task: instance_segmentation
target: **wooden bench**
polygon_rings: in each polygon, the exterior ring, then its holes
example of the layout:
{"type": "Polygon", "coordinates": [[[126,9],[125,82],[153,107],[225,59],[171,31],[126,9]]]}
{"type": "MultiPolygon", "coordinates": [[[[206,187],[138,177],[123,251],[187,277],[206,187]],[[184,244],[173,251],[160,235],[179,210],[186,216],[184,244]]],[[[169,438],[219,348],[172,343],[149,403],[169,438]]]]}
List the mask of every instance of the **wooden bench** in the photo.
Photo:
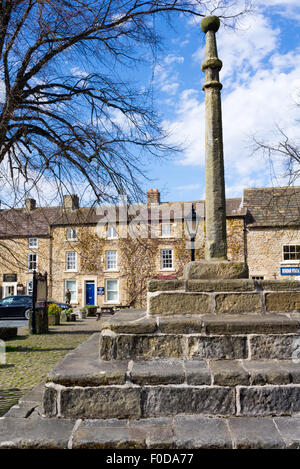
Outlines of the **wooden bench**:
{"type": "Polygon", "coordinates": [[[100,316],[104,313],[112,314],[113,316],[114,312],[114,307],[110,306],[104,306],[100,307],[100,311],[96,311],[97,321],[102,317],[100,316]]]}

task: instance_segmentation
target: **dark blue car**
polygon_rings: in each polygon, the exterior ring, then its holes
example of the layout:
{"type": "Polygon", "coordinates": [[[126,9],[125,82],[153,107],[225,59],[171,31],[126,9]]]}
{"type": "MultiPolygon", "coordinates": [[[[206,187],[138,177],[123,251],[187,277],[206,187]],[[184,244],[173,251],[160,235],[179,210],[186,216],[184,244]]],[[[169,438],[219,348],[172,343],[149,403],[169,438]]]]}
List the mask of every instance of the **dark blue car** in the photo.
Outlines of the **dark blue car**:
{"type": "Polygon", "coordinates": [[[10,296],[0,300],[0,319],[29,319],[29,313],[32,307],[32,296],[10,296]]]}

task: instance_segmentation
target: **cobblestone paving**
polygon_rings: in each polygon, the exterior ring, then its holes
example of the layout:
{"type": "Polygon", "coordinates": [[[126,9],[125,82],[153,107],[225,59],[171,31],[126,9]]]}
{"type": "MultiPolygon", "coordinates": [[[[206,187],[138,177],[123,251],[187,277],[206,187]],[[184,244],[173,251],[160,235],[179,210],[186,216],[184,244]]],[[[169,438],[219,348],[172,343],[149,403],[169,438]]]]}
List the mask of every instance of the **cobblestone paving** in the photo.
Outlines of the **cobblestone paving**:
{"type": "Polygon", "coordinates": [[[37,335],[30,335],[28,329],[24,327],[18,329],[18,336],[5,342],[6,347],[6,364],[0,364],[0,416],[6,413],[11,406],[17,403],[21,396],[25,394],[33,388],[36,384],[40,383],[54,366],[63,359],[66,354],[83,342],[92,334],[100,331],[100,322],[96,322],[96,318],[87,318],[75,322],[63,323],[58,326],[49,326],[49,334],[37,335]]]}

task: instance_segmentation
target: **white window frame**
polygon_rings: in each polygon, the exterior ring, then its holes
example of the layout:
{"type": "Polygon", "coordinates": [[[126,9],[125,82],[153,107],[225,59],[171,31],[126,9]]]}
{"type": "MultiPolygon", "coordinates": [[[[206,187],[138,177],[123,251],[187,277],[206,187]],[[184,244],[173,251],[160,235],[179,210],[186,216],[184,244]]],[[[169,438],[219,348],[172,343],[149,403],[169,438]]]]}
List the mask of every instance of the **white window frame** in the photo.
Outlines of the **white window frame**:
{"type": "Polygon", "coordinates": [[[172,236],[172,224],[170,223],[162,223],[161,226],[161,237],[168,238],[172,236]],[[168,228],[167,233],[164,233],[164,230],[167,226],[168,228]]]}
{"type": "Polygon", "coordinates": [[[283,244],[282,247],[282,262],[280,263],[293,264],[300,264],[300,251],[299,254],[299,259],[284,259],[284,254],[285,256],[284,249],[285,247],[294,246],[299,246],[300,249],[300,242],[295,242],[297,243],[291,243],[283,244]]]}
{"type": "Polygon", "coordinates": [[[114,304],[118,304],[119,302],[119,279],[109,278],[107,279],[105,279],[105,303],[114,304]],[[109,289],[108,291],[108,286],[107,286],[110,281],[116,282],[117,286],[117,290],[109,290],[114,292],[117,291],[117,299],[115,300],[110,300],[108,299],[108,295],[109,289]]]}
{"type": "Polygon", "coordinates": [[[28,248],[33,249],[39,248],[38,247],[38,238],[36,237],[32,237],[28,238],[28,248]]]}
{"type": "Polygon", "coordinates": [[[76,228],[68,228],[66,231],[66,239],[69,241],[76,241],[77,239],[77,232],[76,228]],[[71,236],[68,235],[71,233],[71,236]],[[74,235],[75,233],[75,237],[74,235]]]}
{"type": "MultiPolygon", "coordinates": [[[[71,295],[71,299],[70,304],[77,304],[78,300],[78,295],[77,280],[75,279],[65,279],[64,282],[64,297],[63,302],[65,302],[65,294],[68,287],[67,286],[67,282],[74,282],[75,284],[75,297],[73,300],[71,295]]],[[[72,291],[70,289],[71,293],[72,295],[72,291]]]]}
{"type": "Polygon", "coordinates": [[[66,251],[65,258],[65,270],[68,271],[77,271],[77,255],[76,251],[66,251]],[[70,265],[69,260],[68,258],[70,254],[74,255],[74,268],[69,268],[68,266],[70,265]]]}
{"type": "Polygon", "coordinates": [[[33,280],[27,280],[26,283],[26,295],[27,295],[31,296],[33,293],[33,280]],[[31,283],[31,287],[30,285],[31,283]]]}
{"type": "Polygon", "coordinates": [[[32,252],[27,254],[27,265],[28,271],[32,271],[37,270],[38,266],[38,257],[37,253],[32,252]],[[30,265],[31,262],[35,262],[35,268],[31,268],[30,265]],[[31,255],[32,256],[35,256],[36,260],[34,261],[30,260],[31,255]]]}
{"type": "Polygon", "coordinates": [[[166,271],[170,271],[174,270],[174,256],[173,249],[169,248],[165,248],[160,250],[160,260],[161,270],[166,271]],[[164,254],[165,256],[166,251],[170,251],[171,253],[171,266],[165,267],[164,266],[164,261],[167,259],[164,259],[164,254]]]}
{"type": "Polygon", "coordinates": [[[118,237],[117,229],[115,225],[108,225],[106,231],[106,238],[109,239],[117,239],[118,237]]]}
{"type": "Polygon", "coordinates": [[[116,271],[118,268],[118,259],[117,250],[107,250],[105,254],[106,258],[105,260],[106,270],[109,271],[116,271]],[[115,257],[114,264],[111,268],[109,265],[112,261],[113,260],[109,259],[110,255],[110,253],[115,253],[115,257]]]}

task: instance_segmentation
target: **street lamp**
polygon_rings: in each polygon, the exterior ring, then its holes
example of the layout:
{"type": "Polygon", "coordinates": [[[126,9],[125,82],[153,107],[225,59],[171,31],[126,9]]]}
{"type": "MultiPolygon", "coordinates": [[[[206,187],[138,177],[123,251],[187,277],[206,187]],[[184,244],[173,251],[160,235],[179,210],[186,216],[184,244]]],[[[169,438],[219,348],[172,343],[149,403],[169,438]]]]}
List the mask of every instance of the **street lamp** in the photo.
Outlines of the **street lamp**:
{"type": "Polygon", "coordinates": [[[195,209],[193,203],[190,212],[184,217],[186,228],[187,229],[190,240],[191,246],[191,261],[195,261],[195,240],[199,225],[201,218],[197,213],[195,209]]]}

